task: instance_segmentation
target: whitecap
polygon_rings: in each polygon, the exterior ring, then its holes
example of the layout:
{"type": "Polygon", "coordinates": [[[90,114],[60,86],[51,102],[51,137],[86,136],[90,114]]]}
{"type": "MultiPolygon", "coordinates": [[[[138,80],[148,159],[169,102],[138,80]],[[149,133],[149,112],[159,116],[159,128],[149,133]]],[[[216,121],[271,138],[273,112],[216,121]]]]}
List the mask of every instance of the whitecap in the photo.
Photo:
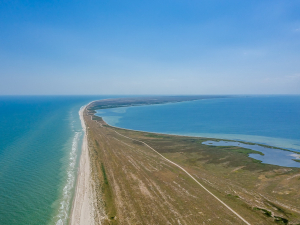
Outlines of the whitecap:
{"type": "Polygon", "coordinates": [[[72,141],[72,145],[71,150],[69,154],[69,163],[67,169],[67,177],[66,182],[63,188],[62,195],[59,205],[60,205],[57,216],[56,215],[57,222],[54,224],[59,225],[67,224],[69,211],[70,210],[73,191],[75,185],[76,175],[76,163],[77,159],[78,145],[80,138],[82,134],[82,130],[81,132],[75,132],[75,134],[72,141]]]}

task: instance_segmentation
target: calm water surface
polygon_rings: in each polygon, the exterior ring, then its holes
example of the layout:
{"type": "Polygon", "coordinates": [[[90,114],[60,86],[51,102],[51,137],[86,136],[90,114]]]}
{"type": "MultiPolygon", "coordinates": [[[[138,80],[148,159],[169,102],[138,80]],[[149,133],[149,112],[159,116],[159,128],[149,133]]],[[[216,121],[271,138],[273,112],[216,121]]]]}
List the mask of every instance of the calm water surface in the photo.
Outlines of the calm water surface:
{"type": "Polygon", "coordinates": [[[277,165],[287,167],[296,167],[300,168],[300,163],[295,161],[300,159],[300,154],[296,154],[292,152],[288,151],[284,151],[280,149],[269,148],[264,146],[248,144],[240,143],[241,142],[223,141],[207,141],[202,143],[202,144],[215,146],[235,146],[249,149],[261,152],[262,154],[249,154],[249,157],[262,161],[264,163],[277,165]]]}
{"type": "Polygon", "coordinates": [[[239,97],[219,99],[211,99],[171,104],[156,105],[129,107],[101,110],[98,111],[98,115],[103,117],[105,121],[111,125],[129,129],[153,132],[172,134],[218,138],[259,143],[292,150],[296,151],[300,151],[300,96],[259,96],[245,97],[239,96],[239,97]]]}

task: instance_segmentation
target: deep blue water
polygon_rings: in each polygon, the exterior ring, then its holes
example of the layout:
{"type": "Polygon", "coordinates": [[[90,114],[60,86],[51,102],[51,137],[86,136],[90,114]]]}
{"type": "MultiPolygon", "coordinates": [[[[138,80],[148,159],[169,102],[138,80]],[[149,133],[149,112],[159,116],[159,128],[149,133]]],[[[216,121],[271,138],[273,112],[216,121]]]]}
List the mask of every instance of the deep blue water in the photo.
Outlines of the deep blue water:
{"type": "Polygon", "coordinates": [[[24,97],[8,97],[0,96],[0,154],[0,224],[10,225],[31,224],[67,224],[76,178],[77,166],[81,148],[82,130],[78,113],[80,107],[95,99],[100,99],[104,97],[32,97],[28,96],[24,97]]]}
{"type": "Polygon", "coordinates": [[[114,126],[136,130],[163,133],[228,139],[246,141],[279,147],[297,151],[300,151],[300,96],[237,96],[232,98],[201,100],[197,101],[157,105],[141,106],[102,110],[98,111],[98,115],[103,117],[106,122],[114,126]]]}

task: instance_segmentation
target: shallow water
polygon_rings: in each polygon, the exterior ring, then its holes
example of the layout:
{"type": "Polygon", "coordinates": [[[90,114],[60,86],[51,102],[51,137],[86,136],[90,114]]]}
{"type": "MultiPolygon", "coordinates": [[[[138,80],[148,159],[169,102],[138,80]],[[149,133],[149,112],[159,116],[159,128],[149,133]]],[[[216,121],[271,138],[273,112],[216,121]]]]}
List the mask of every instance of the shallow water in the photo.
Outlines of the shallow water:
{"type": "Polygon", "coordinates": [[[262,161],[263,163],[270,164],[287,167],[296,167],[300,168],[300,163],[293,160],[293,159],[297,159],[296,160],[300,158],[300,154],[297,154],[289,151],[285,151],[280,149],[268,148],[263,146],[246,144],[238,142],[226,141],[212,141],[208,140],[210,141],[202,142],[202,144],[216,146],[236,146],[261,152],[265,155],[255,154],[249,154],[249,157],[262,161]]]}
{"type": "Polygon", "coordinates": [[[38,97],[29,96],[21,97],[2,97],[0,99],[0,124],[1,128],[0,141],[0,224],[8,225],[31,224],[67,224],[73,196],[77,172],[78,161],[81,149],[82,134],[83,134],[78,113],[80,107],[86,104],[92,100],[103,98],[90,96],[88,97],[52,97],[48,96],[38,97]]]}

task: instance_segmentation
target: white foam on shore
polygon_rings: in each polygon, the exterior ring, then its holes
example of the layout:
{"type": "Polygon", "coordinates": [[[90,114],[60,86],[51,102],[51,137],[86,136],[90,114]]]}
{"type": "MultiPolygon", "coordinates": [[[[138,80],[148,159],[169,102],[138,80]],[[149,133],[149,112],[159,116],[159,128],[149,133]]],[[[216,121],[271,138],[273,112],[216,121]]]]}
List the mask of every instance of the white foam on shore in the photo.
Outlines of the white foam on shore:
{"type": "MultiPolygon", "coordinates": [[[[62,191],[62,195],[60,199],[59,207],[57,215],[55,217],[55,223],[56,225],[60,225],[67,224],[72,203],[72,198],[74,193],[74,189],[76,180],[76,173],[77,167],[76,167],[78,155],[78,151],[80,138],[82,136],[83,132],[84,131],[75,131],[74,138],[73,136],[71,150],[69,153],[68,161],[68,165],[66,169],[66,176],[67,178],[62,191]]],[[[73,121],[71,125],[73,132],[74,128],[73,121]]]]}

